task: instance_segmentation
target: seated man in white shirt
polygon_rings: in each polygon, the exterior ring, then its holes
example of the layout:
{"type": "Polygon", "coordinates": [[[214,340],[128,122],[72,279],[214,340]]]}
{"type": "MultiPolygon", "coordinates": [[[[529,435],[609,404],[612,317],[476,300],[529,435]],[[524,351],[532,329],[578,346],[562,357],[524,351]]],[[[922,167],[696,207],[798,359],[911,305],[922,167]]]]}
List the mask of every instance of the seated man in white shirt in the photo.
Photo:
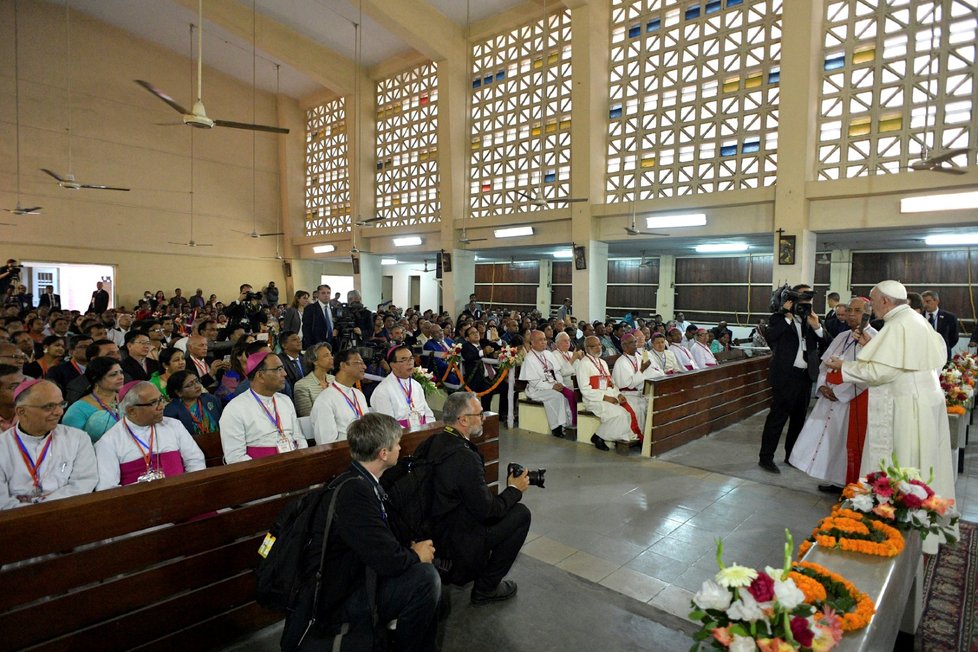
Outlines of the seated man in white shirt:
{"type": "Polygon", "coordinates": [[[334,381],[318,395],[313,405],[310,415],[313,426],[316,444],[322,444],[345,440],[348,425],[358,419],[368,410],[368,404],[364,394],[354,386],[363,379],[366,367],[357,349],[346,349],[335,356],[337,367],[334,381]]]}
{"type": "Polygon", "coordinates": [[[58,424],[66,407],[59,387],[50,381],[32,379],[23,381],[14,392],[16,425],[0,434],[0,509],[6,509],[93,492],[97,481],[97,471],[95,453],[88,434],[76,428],[58,424]]]}
{"type": "Polygon", "coordinates": [[[134,381],[123,386],[119,392],[118,412],[123,417],[100,438],[95,447],[99,474],[97,491],[142,482],[146,482],[204,469],[205,465],[204,454],[190,434],[178,419],[163,416],[165,400],[156,386],[147,381],[134,381]]]}
{"type": "Polygon", "coordinates": [[[667,348],[667,341],[666,337],[663,333],[657,332],[652,335],[651,350],[649,353],[649,358],[654,366],[661,372],[666,375],[670,375],[682,372],[675,354],[667,348]]]}
{"type": "Polygon", "coordinates": [[[644,430],[648,406],[648,399],[644,394],[645,380],[661,377],[665,374],[653,365],[648,352],[638,353],[637,348],[638,341],[632,333],[626,333],[621,339],[623,352],[615,362],[612,374],[615,385],[626,398],[636,416],[640,428],[644,430]]]}
{"type": "Polygon", "coordinates": [[[551,429],[551,435],[563,439],[565,426],[569,426],[571,422],[571,412],[567,399],[562,392],[564,387],[560,373],[561,365],[556,356],[546,349],[547,343],[546,336],[543,331],[535,330],[529,336],[531,348],[527,353],[521,367],[519,379],[527,382],[526,395],[529,399],[542,402],[546,412],[548,425],[551,429]]]}
{"type": "Polygon", "coordinates": [[[606,441],[629,441],[638,437],[632,428],[634,416],[629,410],[627,400],[619,391],[614,384],[606,362],[601,359],[602,343],[596,336],[588,336],[585,341],[586,354],[575,362],[576,373],[585,408],[599,418],[601,423],[591,440],[598,449],[604,451],[611,450],[606,441]]]}
{"type": "Polygon", "coordinates": [[[696,331],[696,335],[694,340],[690,345],[690,352],[697,366],[701,368],[715,367],[718,363],[708,344],[709,332],[705,329],[701,328],[696,331]]]}
{"type": "Polygon", "coordinates": [[[250,460],[307,447],[291,400],[281,392],[285,384],[285,372],[281,359],[265,350],[249,355],[245,371],[250,383],[249,389],[233,398],[223,410],[220,420],[220,432],[225,464],[250,460]]]}
{"type": "Polygon", "coordinates": [[[683,332],[678,328],[672,328],[667,333],[667,338],[669,341],[669,349],[674,355],[678,364],[683,372],[693,371],[699,368],[687,347],[683,332]]]}
{"type": "Polygon", "coordinates": [[[385,357],[391,371],[375,388],[370,399],[370,404],[374,411],[394,417],[402,427],[411,428],[435,421],[434,413],[427,404],[423,388],[413,377],[414,365],[414,357],[409,347],[401,344],[388,350],[385,357]]]}

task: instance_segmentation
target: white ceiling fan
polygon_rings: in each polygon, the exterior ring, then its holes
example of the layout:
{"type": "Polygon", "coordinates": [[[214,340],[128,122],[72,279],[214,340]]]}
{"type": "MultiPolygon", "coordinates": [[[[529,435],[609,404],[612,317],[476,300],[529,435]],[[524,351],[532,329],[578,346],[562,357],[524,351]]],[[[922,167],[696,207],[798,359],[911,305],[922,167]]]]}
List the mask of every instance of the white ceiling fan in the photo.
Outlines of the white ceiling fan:
{"type": "Polygon", "coordinates": [[[429,260],[425,259],[423,262],[425,267],[422,269],[413,268],[410,270],[423,273],[432,273],[436,271],[436,269],[429,269],[428,266],[429,260]]]}
{"type": "Polygon", "coordinates": [[[654,266],[655,262],[656,262],[654,258],[646,258],[646,251],[642,249],[641,255],[641,259],[639,267],[650,267],[654,266]]]}
{"type": "Polygon", "coordinates": [[[196,99],[190,112],[164,92],[145,80],[135,80],[135,82],[150,92],[176,111],[181,114],[182,123],[191,127],[207,129],[215,127],[224,127],[283,134],[289,134],[289,129],[274,126],[244,123],[218,119],[212,119],[207,116],[202,97],[202,70],[203,0],[198,0],[198,35],[197,48],[196,99]]]}
{"type": "Polygon", "coordinates": [[[15,93],[16,153],[17,203],[15,208],[4,208],[5,211],[19,216],[26,215],[39,215],[43,207],[35,206],[24,207],[21,202],[20,145],[19,98],[19,54],[18,39],[19,35],[18,8],[18,2],[14,1],[14,33],[15,93]]]}

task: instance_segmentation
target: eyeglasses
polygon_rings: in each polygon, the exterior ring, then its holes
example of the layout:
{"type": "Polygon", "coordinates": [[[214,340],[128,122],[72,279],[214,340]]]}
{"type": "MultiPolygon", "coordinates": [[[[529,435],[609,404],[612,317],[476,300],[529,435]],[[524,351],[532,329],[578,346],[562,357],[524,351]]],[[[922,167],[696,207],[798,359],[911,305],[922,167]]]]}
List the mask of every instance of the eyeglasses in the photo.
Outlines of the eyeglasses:
{"type": "Polygon", "coordinates": [[[55,402],[39,405],[35,405],[23,404],[22,407],[30,407],[42,410],[43,411],[49,413],[56,411],[58,409],[64,410],[68,404],[64,401],[59,402],[55,402]]]}
{"type": "Polygon", "coordinates": [[[164,332],[164,329],[162,328],[153,328],[155,329],[150,329],[149,332],[154,333],[160,333],[164,332]]]}
{"type": "Polygon", "coordinates": [[[260,370],[260,372],[276,373],[282,371],[284,371],[284,365],[279,365],[281,366],[270,368],[268,368],[260,370]]]}
{"type": "Polygon", "coordinates": [[[124,372],[120,370],[116,370],[105,373],[106,377],[112,377],[123,376],[124,372]]]}
{"type": "Polygon", "coordinates": [[[29,358],[25,354],[21,353],[14,354],[0,355],[0,359],[1,358],[16,360],[25,361],[29,358]]]}
{"type": "Polygon", "coordinates": [[[198,379],[194,378],[186,383],[180,388],[183,390],[188,390],[193,388],[197,386],[201,386],[202,384],[198,379]]]}
{"type": "Polygon", "coordinates": [[[473,416],[478,417],[481,419],[485,419],[487,414],[483,411],[478,413],[466,414],[460,415],[460,419],[462,417],[466,417],[473,416]]]}
{"type": "Polygon", "coordinates": [[[414,360],[413,356],[411,357],[399,359],[395,359],[394,362],[396,363],[413,362],[414,360]]]}
{"type": "Polygon", "coordinates": [[[156,400],[144,403],[136,403],[132,405],[135,407],[158,407],[166,403],[166,399],[160,395],[156,400]]]}
{"type": "Polygon", "coordinates": [[[146,340],[134,340],[130,343],[140,345],[150,345],[151,341],[148,339],[146,340]]]}

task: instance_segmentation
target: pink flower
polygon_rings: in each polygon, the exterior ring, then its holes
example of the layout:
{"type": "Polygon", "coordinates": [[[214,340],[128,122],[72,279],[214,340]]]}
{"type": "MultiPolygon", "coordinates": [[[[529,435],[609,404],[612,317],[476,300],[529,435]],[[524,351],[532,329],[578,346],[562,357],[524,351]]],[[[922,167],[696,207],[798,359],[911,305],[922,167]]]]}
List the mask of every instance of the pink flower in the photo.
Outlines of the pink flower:
{"type": "MultiPolygon", "coordinates": [[[[818,622],[820,638],[825,635],[830,639],[833,645],[841,640],[843,633],[843,624],[841,616],[838,615],[832,607],[825,606],[822,611],[817,613],[816,616],[818,622]]],[[[829,644],[829,648],[824,649],[828,649],[833,646],[829,644]]]]}
{"type": "Polygon", "coordinates": [[[893,488],[888,478],[884,475],[875,479],[872,483],[873,489],[876,494],[884,498],[889,498],[893,493],[893,488]]]}
{"type": "Polygon", "coordinates": [[[775,594],[774,589],[774,581],[767,573],[760,572],[747,589],[757,602],[767,602],[773,599],[775,594]]]}
{"type": "Polygon", "coordinates": [[[756,641],[757,647],[760,652],[794,652],[795,648],[785,641],[779,638],[774,638],[772,639],[759,639],[756,641]]]}
{"type": "Polygon", "coordinates": [[[800,616],[796,616],[791,619],[790,624],[792,635],[797,642],[803,647],[810,648],[814,638],[814,632],[810,629],[808,619],[800,616]]]}
{"type": "Polygon", "coordinates": [[[729,647],[733,640],[729,625],[728,627],[722,627],[715,628],[712,632],[713,637],[722,645],[725,647],[729,647]]]}
{"type": "Polygon", "coordinates": [[[870,484],[875,483],[877,479],[881,478],[885,478],[887,477],[885,473],[880,471],[875,471],[870,473],[866,475],[865,481],[870,484]]]}
{"type": "Polygon", "coordinates": [[[902,501],[908,508],[913,509],[918,509],[923,505],[923,500],[917,496],[911,493],[907,493],[902,496],[902,501]]]}
{"type": "Polygon", "coordinates": [[[890,504],[879,504],[874,507],[872,511],[876,514],[886,519],[891,520],[895,518],[895,508],[890,504]]]}

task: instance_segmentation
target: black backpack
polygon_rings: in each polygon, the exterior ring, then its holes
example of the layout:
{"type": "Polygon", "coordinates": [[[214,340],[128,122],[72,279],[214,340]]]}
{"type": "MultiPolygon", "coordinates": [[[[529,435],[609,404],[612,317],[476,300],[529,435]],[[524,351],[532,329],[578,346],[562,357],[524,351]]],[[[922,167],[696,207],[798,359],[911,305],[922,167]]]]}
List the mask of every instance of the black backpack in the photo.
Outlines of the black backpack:
{"type": "Polygon", "coordinates": [[[323,577],[323,566],[330,529],[334,516],[336,499],[342,486],[360,477],[344,474],[325,486],[309,492],[290,503],[281,510],[258,550],[259,558],[255,569],[256,583],[256,601],[263,607],[275,610],[289,612],[295,608],[298,595],[304,584],[304,578],[299,576],[305,554],[314,534],[311,530],[312,522],[323,500],[329,500],[328,511],[324,529],[323,544],[315,579],[315,599],[317,604],[323,577]]]}

